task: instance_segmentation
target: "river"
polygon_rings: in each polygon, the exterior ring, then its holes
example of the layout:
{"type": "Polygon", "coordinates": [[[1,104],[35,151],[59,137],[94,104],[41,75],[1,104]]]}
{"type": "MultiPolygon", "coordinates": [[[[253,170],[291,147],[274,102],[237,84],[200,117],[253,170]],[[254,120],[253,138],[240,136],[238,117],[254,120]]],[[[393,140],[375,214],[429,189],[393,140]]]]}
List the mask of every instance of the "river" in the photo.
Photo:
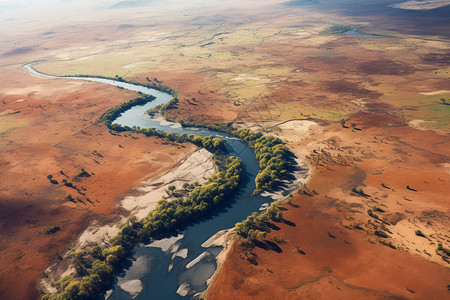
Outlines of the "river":
{"type": "Polygon", "coordinates": [[[259,168],[254,152],[241,140],[228,134],[203,128],[183,127],[179,124],[165,121],[161,116],[151,117],[145,113],[148,109],[167,102],[171,99],[172,95],[145,86],[108,79],[91,77],[59,77],[39,73],[28,64],[23,67],[33,75],[49,78],[61,78],[67,80],[81,80],[99,82],[146,94],[155,96],[156,99],[142,106],[135,106],[126,111],[113,122],[124,126],[146,128],[151,127],[167,132],[193,134],[204,136],[212,135],[224,138],[226,142],[226,147],[230,155],[241,157],[243,170],[242,179],[235,192],[227,201],[227,205],[208,218],[202,219],[186,228],[179,236],[163,242],[170,245],[166,247],[158,247],[158,243],[136,247],[133,252],[131,266],[119,276],[113,289],[107,293],[108,299],[112,300],[127,299],[186,299],[207,288],[206,282],[213,274],[216,268],[216,257],[223,248],[219,247],[203,248],[201,245],[217,232],[232,227],[252,213],[259,210],[264,203],[272,202],[272,198],[252,194],[255,188],[255,178],[258,172],[259,168]],[[182,284],[188,296],[183,297],[176,293],[182,284]]]}

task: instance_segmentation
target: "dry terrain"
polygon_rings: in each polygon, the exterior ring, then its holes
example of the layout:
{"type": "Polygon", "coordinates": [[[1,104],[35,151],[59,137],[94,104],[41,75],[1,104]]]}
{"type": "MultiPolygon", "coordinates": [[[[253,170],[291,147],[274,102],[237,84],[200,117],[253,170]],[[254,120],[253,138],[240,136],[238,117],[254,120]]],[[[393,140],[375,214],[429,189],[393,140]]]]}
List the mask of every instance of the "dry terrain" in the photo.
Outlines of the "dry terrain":
{"type": "Polygon", "coordinates": [[[112,133],[96,120],[108,108],[133,98],[136,94],[100,84],[32,77],[21,68],[22,64],[35,60],[38,71],[59,75],[85,74],[89,75],[118,76],[142,82],[160,82],[180,92],[178,108],[169,111],[170,118],[208,122],[243,122],[252,127],[283,138],[295,155],[309,164],[312,174],[309,183],[284,206],[284,222],[277,223],[265,239],[279,246],[275,251],[261,247],[249,248],[245,240],[232,242],[227,255],[208,292],[209,299],[274,298],[346,299],[363,297],[371,299],[394,298],[443,299],[449,297],[449,264],[438,244],[450,249],[449,155],[450,107],[449,53],[448,27],[442,22],[449,7],[424,12],[365,5],[347,6],[350,1],[342,0],[328,7],[323,4],[287,6],[279,1],[258,1],[205,4],[197,3],[188,9],[183,5],[130,7],[108,10],[97,20],[73,16],[69,20],[77,26],[68,26],[60,20],[39,25],[22,23],[11,33],[0,36],[0,71],[2,75],[0,90],[0,234],[0,299],[25,299],[39,295],[34,283],[44,270],[63,253],[92,220],[100,220],[106,224],[120,219],[117,204],[145,181],[163,174],[195,150],[191,144],[168,144],[164,141],[132,134],[112,133]],[[323,34],[332,24],[350,24],[366,35],[323,34]],[[70,180],[79,191],[63,185],[62,179],[70,180]],[[53,225],[61,229],[52,235],[44,232],[53,225]],[[74,178],[83,169],[89,174],[74,178]],[[363,190],[363,194],[352,192],[354,188],[363,190]],[[59,184],[51,184],[48,174],[59,184]],[[70,193],[75,201],[66,200],[70,193]]]}
{"type": "Polygon", "coordinates": [[[169,144],[165,141],[133,134],[113,134],[103,125],[95,122],[106,109],[135,97],[132,93],[118,92],[117,88],[91,83],[83,83],[65,80],[56,80],[32,77],[19,68],[7,68],[8,79],[4,80],[0,92],[5,110],[0,118],[2,122],[0,199],[0,235],[2,242],[1,250],[0,299],[26,299],[35,298],[38,292],[35,285],[36,279],[52,261],[63,255],[71,241],[87,227],[90,221],[95,220],[100,223],[117,222],[123,214],[116,205],[131,189],[147,179],[165,173],[195,148],[189,144],[169,144]],[[55,233],[46,234],[46,229],[57,226],[61,229],[55,233]],[[73,183],[73,188],[64,185],[63,179],[73,183]],[[83,167],[87,174],[77,177],[83,167]],[[52,175],[53,185],[47,175],[52,175]],[[72,201],[67,199],[68,194],[72,196],[72,201]]]}
{"type": "Polygon", "coordinates": [[[418,131],[405,125],[395,124],[395,119],[375,127],[367,126],[370,120],[368,115],[351,117],[361,130],[344,129],[339,125],[321,126],[311,123],[300,136],[292,129],[283,130],[282,136],[291,141],[293,151],[305,159],[314,170],[309,184],[283,208],[285,222],[275,223],[275,229],[265,238],[270,242],[275,243],[281,248],[273,250],[259,246],[252,249],[244,243],[234,243],[208,294],[208,299],[224,299],[227,295],[237,299],[263,298],[304,299],[344,299],[355,298],[382,299],[388,298],[443,299],[449,296],[446,286],[450,280],[448,262],[437,248],[438,243],[449,245],[448,187],[449,175],[445,155],[445,136],[428,131],[418,131]],[[352,188],[362,188],[367,197],[352,192],[352,188]],[[411,165],[411,161],[421,165],[420,169],[411,165]],[[418,191],[407,190],[407,184],[418,191]],[[415,235],[419,229],[425,236],[415,235]],[[376,232],[385,233],[384,237],[377,236],[376,232]],[[376,217],[367,215],[370,209],[376,217]]]}

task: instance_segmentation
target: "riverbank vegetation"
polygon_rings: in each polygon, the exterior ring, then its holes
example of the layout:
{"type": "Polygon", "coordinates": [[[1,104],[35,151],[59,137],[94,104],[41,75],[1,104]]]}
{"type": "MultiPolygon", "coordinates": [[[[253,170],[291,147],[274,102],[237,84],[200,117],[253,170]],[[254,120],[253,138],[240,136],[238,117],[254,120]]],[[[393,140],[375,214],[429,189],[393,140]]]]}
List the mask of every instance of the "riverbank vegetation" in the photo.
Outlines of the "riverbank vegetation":
{"type": "MultiPolygon", "coordinates": [[[[281,139],[272,136],[266,135],[260,132],[255,132],[248,129],[236,129],[233,127],[233,123],[199,124],[191,121],[175,120],[171,120],[179,123],[184,127],[202,127],[221,132],[225,132],[232,135],[239,137],[245,142],[254,150],[256,158],[258,161],[260,169],[256,178],[255,179],[256,188],[253,194],[258,194],[264,191],[269,191],[274,189],[282,180],[287,178],[289,170],[291,169],[293,165],[291,155],[281,139]]],[[[161,107],[160,112],[166,114],[166,110],[170,108],[162,109],[161,107]]]]}
{"type": "Polygon", "coordinates": [[[154,100],[155,98],[154,96],[150,95],[143,95],[124,103],[123,103],[110,109],[106,112],[100,117],[100,120],[106,123],[110,129],[121,131],[124,131],[125,127],[121,127],[124,128],[122,130],[118,127],[117,126],[113,126],[112,122],[116,119],[124,112],[134,106],[139,105],[143,105],[154,100]]]}
{"type": "Polygon", "coordinates": [[[41,299],[92,299],[98,297],[113,285],[114,278],[126,265],[132,249],[139,243],[149,243],[153,239],[172,235],[198,219],[204,217],[225,203],[227,198],[239,184],[242,171],[242,162],[239,157],[228,156],[226,153],[224,140],[213,136],[201,136],[182,134],[181,135],[159,131],[152,128],[144,129],[124,127],[112,123],[120,114],[134,105],[141,105],[153,100],[152,96],[141,96],[124,104],[117,106],[106,113],[101,117],[101,121],[106,123],[110,129],[120,131],[132,131],[141,133],[147,136],[156,136],[179,142],[189,141],[214,153],[213,159],[218,172],[209,178],[204,185],[192,185],[184,187],[189,191],[187,197],[182,197],[169,201],[163,197],[158,203],[157,207],[144,219],[140,221],[133,216],[128,219],[126,223],[122,225],[119,233],[108,241],[80,249],[73,250],[70,255],[71,262],[75,270],[74,274],[66,276],[51,284],[58,292],[43,295],[41,299]]]}
{"type": "MultiPolygon", "coordinates": [[[[52,284],[57,293],[43,295],[42,299],[91,299],[97,297],[110,288],[117,273],[123,270],[132,249],[139,243],[149,243],[153,239],[169,236],[184,228],[192,222],[208,215],[215,209],[224,204],[227,198],[238,185],[242,171],[242,162],[240,158],[226,155],[225,140],[211,136],[200,136],[159,131],[153,128],[132,128],[113,123],[122,113],[135,105],[141,105],[154,100],[154,96],[142,95],[128,102],[114,107],[101,116],[100,121],[105,123],[109,129],[116,131],[131,131],[143,134],[147,136],[155,136],[175,142],[183,142],[187,141],[214,153],[214,162],[218,172],[209,178],[205,184],[186,187],[188,193],[186,197],[182,197],[169,201],[164,197],[158,202],[158,206],[143,220],[138,220],[133,215],[122,226],[119,233],[107,242],[72,251],[71,260],[76,271],[71,275],[66,276],[52,284]]],[[[226,132],[239,137],[249,145],[255,152],[260,168],[259,172],[255,180],[256,186],[254,193],[272,189],[285,177],[290,166],[289,152],[280,139],[270,136],[265,136],[259,132],[253,132],[247,129],[234,129],[231,123],[204,126],[214,130],[226,132]]],[[[239,231],[240,235],[253,239],[267,231],[268,227],[264,227],[264,222],[271,219],[282,218],[282,213],[274,206],[270,206],[263,214],[250,216],[247,220],[243,221],[239,231]]],[[[157,88],[174,95],[172,100],[149,113],[158,111],[164,113],[176,106],[178,100],[177,93],[170,89],[157,88]]],[[[195,126],[199,124],[189,124],[195,126]]]]}
{"type": "Polygon", "coordinates": [[[236,235],[239,237],[246,238],[251,242],[261,237],[265,237],[267,233],[271,231],[271,227],[274,227],[270,223],[270,221],[281,221],[283,218],[283,214],[278,206],[281,202],[273,202],[270,206],[261,213],[255,212],[249,216],[244,221],[236,223],[235,228],[236,235]]]}
{"type": "Polygon", "coordinates": [[[79,74],[75,75],[64,75],[59,77],[76,78],[98,78],[116,81],[120,82],[125,83],[133,84],[150,88],[156,89],[163,92],[173,95],[175,98],[178,94],[178,92],[171,88],[167,86],[163,85],[159,82],[150,82],[144,83],[131,80],[126,80],[121,77],[120,78],[117,74],[115,77],[111,77],[98,75],[88,75],[79,74]]]}
{"type": "Polygon", "coordinates": [[[268,136],[264,135],[260,132],[253,132],[248,129],[240,129],[232,132],[246,142],[255,152],[256,158],[258,161],[260,169],[255,180],[256,188],[253,194],[255,194],[274,189],[280,181],[286,178],[291,165],[291,161],[290,154],[288,150],[280,139],[272,136],[268,136]]]}
{"type": "Polygon", "coordinates": [[[64,277],[52,285],[57,289],[57,293],[44,295],[41,299],[91,299],[100,295],[112,286],[114,275],[123,270],[132,249],[139,243],[149,243],[152,239],[171,235],[184,228],[192,222],[206,216],[216,208],[225,203],[226,199],[238,185],[242,171],[241,160],[236,157],[226,157],[222,154],[213,156],[218,168],[218,173],[210,177],[204,185],[192,186],[188,196],[170,201],[163,198],[158,202],[158,206],[143,221],[138,221],[135,217],[131,217],[123,224],[119,233],[111,239],[106,245],[96,244],[87,249],[75,249],[71,255],[71,260],[76,270],[75,274],[64,277]]]}

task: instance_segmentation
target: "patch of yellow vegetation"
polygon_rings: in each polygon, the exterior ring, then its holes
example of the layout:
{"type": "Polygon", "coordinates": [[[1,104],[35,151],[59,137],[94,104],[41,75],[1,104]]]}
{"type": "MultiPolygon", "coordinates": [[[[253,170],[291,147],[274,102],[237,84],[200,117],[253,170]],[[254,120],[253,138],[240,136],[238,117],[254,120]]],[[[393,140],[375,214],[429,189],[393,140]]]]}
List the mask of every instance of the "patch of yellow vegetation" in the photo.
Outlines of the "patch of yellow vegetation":
{"type": "Polygon", "coordinates": [[[0,113],[0,117],[3,116],[11,114],[17,112],[11,109],[7,109],[1,112],[0,113]]]}
{"type": "Polygon", "coordinates": [[[279,103],[275,106],[271,103],[267,109],[268,112],[267,115],[274,119],[280,120],[297,119],[310,119],[323,120],[327,121],[336,122],[344,118],[347,113],[344,110],[334,109],[316,108],[311,106],[303,105],[296,103],[281,104],[279,103]]]}
{"type": "Polygon", "coordinates": [[[280,80],[284,80],[291,75],[292,71],[293,71],[291,67],[283,66],[279,66],[281,67],[267,67],[249,70],[243,70],[244,73],[247,73],[252,74],[259,77],[264,77],[275,78],[280,80]]]}
{"type": "Polygon", "coordinates": [[[420,105],[416,106],[411,109],[403,109],[404,116],[408,121],[418,119],[425,121],[419,125],[424,128],[434,129],[446,132],[450,132],[450,105],[444,103],[439,99],[443,98],[438,94],[436,95],[422,95],[418,96],[420,105]]]}
{"type": "Polygon", "coordinates": [[[28,121],[24,119],[18,118],[14,116],[10,115],[6,115],[4,110],[0,115],[0,133],[4,133],[15,128],[24,127],[28,125],[28,121]]]}
{"type": "Polygon", "coordinates": [[[236,86],[228,86],[222,89],[222,92],[228,94],[231,100],[237,100],[242,101],[254,99],[263,97],[267,95],[268,91],[265,85],[260,83],[256,85],[248,82],[246,83],[242,83],[236,86]]]}

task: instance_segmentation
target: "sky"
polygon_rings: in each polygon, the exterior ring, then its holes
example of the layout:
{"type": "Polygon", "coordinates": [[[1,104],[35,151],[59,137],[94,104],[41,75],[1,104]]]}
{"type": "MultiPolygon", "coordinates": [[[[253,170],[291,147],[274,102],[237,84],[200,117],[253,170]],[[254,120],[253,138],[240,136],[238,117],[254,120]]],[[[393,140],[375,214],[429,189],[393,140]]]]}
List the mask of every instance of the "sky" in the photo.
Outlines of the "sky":
{"type": "Polygon", "coordinates": [[[22,29],[32,29],[40,26],[44,26],[59,22],[83,21],[91,18],[95,19],[95,16],[110,6],[115,4],[120,1],[108,0],[25,0],[20,1],[14,0],[0,0],[0,34],[10,34],[22,29]]]}

